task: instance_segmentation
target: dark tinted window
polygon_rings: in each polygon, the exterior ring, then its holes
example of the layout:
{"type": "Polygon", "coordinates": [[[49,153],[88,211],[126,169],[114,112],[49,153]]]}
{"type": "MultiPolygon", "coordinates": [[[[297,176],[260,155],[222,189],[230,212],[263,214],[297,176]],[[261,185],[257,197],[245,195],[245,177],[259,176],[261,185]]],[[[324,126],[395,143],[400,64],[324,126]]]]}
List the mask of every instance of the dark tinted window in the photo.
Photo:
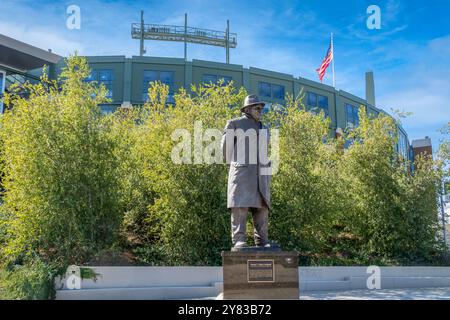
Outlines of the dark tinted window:
{"type": "Polygon", "coordinates": [[[349,104],[345,104],[346,114],[346,118],[347,126],[353,126],[355,127],[359,125],[358,109],[356,106],[349,104]]]}
{"type": "Polygon", "coordinates": [[[262,97],[266,97],[271,98],[271,88],[270,83],[263,82],[259,82],[259,96],[262,97]]]}
{"type": "Polygon", "coordinates": [[[280,99],[283,100],[285,96],[284,86],[272,84],[272,97],[276,99],[280,99]]]}
{"type": "Polygon", "coordinates": [[[143,85],[142,100],[145,101],[148,99],[148,89],[150,85],[150,82],[160,81],[169,87],[169,93],[168,102],[171,102],[173,100],[174,88],[174,72],[172,71],[147,70],[146,70],[145,70],[143,74],[143,85]]]}
{"type": "Polygon", "coordinates": [[[108,98],[112,98],[113,96],[113,86],[114,74],[113,70],[105,69],[94,69],[96,70],[91,70],[91,72],[87,78],[86,79],[87,82],[96,81],[99,83],[97,84],[102,84],[106,87],[107,91],[106,96],[108,98]]]}

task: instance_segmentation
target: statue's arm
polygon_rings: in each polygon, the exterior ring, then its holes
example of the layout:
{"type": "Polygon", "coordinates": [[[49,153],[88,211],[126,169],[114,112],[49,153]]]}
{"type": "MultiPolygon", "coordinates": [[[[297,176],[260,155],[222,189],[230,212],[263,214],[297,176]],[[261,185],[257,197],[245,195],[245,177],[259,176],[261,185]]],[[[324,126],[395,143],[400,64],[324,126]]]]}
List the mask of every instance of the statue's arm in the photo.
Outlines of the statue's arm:
{"type": "Polygon", "coordinates": [[[235,147],[226,141],[232,141],[234,145],[234,135],[235,125],[233,121],[229,120],[226,125],[224,130],[223,131],[221,142],[221,146],[223,157],[223,161],[228,164],[230,163],[233,155],[234,148],[235,147]]]}

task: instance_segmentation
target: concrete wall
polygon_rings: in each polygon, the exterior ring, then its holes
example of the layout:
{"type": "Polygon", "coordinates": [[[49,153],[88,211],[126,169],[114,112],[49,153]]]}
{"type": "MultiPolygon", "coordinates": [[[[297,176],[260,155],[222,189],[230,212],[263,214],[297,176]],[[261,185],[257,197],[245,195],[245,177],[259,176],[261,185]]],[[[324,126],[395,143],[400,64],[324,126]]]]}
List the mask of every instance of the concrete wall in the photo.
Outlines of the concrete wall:
{"type": "MultiPolygon", "coordinates": [[[[57,291],[57,299],[181,299],[215,297],[221,293],[223,288],[222,267],[92,267],[93,271],[98,274],[96,281],[87,278],[82,281],[81,290],[67,290],[64,279],[57,280],[55,284],[57,291]]],[[[299,284],[300,292],[321,291],[333,291],[357,289],[367,289],[367,278],[373,274],[367,272],[367,267],[299,267],[299,284]]],[[[381,267],[381,289],[440,287],[450,287],[450,267],[381,267]]]]}

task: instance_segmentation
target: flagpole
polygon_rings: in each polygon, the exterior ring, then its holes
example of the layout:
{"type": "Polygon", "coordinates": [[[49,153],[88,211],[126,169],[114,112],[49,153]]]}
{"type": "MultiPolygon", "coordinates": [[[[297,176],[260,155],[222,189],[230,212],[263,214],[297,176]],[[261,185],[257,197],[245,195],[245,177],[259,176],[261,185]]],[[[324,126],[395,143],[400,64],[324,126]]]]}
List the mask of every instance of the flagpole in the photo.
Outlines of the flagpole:
{"type": "Polygon", "coordinates": [[[333,57],[332,60],[332,75],[333,87],[335,87],[335,74],[334,59],[335,55],[334,51],[333,34],[332,32],[331,35],[331,44],[333,57]]]}

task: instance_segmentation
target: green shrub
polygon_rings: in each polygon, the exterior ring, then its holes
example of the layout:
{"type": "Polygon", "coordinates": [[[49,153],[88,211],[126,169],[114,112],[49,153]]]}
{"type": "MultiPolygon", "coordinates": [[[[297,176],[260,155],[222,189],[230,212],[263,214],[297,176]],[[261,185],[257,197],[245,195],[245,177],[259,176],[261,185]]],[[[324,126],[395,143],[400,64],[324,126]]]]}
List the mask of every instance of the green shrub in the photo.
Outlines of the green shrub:
{"type": "Polygon", "coordinates": [[[339,206],[333,194],[337,193],[339,188],[333,170],[337,154],[335,140],[328,139],[329,131],[329,119],[324,119],[323,114],[314,114],[306,111],[300,99],[288,99],[284,113],[273,112],[268,115],[268,121],[280,130],[280,165],[278,173],[273,176],[272,192],[273,206],[270,216],[270,236],[279,242],[285,250],[297,250],[305,254],[321,251],[325,242],[333,220],[333,214],[339,206]]]}
{"type": "Polygon", "coordinates": [[[62,72],[59,82],[49,80],[44,76],[41,83],[34,85],[25,83],[25,89],[29,94],[27,99],[15,94],[5,96],[6,105],[11,108],[2,115],[0,136],[4,148],[1,153],[4,175],[3,184],[6,189],[2,215],[8,217],[3,221],[6,231],[6,245],[0,249],[0,257],[2,261],[13,262],[23,254],[37,253],[46,261],[66,265],[85,261],[92,253],[110,245],[115,241],[122,222],[122,213],[119,202],[120,187],[119,160],[117,154],[118,145],[111,130],[111,117],[102,117],[98,105],[107,101],[104,87],[96,88],[93,84],[83,81],[90,74],[86,59],[74,56],[67,60],[67,68],[62,72]]]}
{"type": "Polygon", "coordinates": [[[436,254],[439,250],[440,242],[437,233],[438,219],[436,197],[436,187],[440,180],[440,170],[435,168],[432,159],[424,159],[416,164],[416,170],[413,174],[408,170],[409,164],[399,157],[395,149],[395,145],[397,137],[397,129],[393,119],[381,113],[376,119],[369,119],[362,107],[359,114],[361,124],[348,135],[354,142],[343,155],[339,162],[338,170],[343,184],[348,194],[348,208],[340,223],[360,239],[359,256],[363,257],[363,263],[375,263],[382,264],[384,260],[399,264],[430,261],[436,258],[436,254]]]}
{"type": "MultiPolygon", "coordinates": [[[[189,96],[183,89],[175,97],[176,107],[164,105],[163,97],[167,96],[167,87],[160,84],[153,84],[149,90],[150,100],[132,122],[139,123],[133,130],[137,131],[130,156],[138,162],[132,168],[140,168],[140,172],[136,172],[127,180],[141,183],[134,197],[130,197],[133,203],[138,203],[139,210],[126,216],[132,223],[134,231],[144,232],[139,237],[148,239],[146,246],[154,247],[136,250],[139,254],[145,253],[143,260],[148,261],[148,255],[161,257],[163,264],[174,264],[207,265],[220,263],[220,252],[230,247],[229,215],[225,206],[227,169],[225,165],[209,164],[174,164],[171,158],[172,148],[180,142],[172,140],[172,133],[177,129],[186,129],[194,138],[194,121],[201,121],[203,129],[214,128],[222,130],[227,119],[239,114],[237,106],[241,105],[245,92],[242,90],[234,95],[232,86],[206,86],[192,87],[193,93],[189,96]],[[145,199],[144,194],[152,195],[145,199]],[[145,232],[140,226],[146,226],[145,232]]],[[[203,142],[203,148],[211,142],[203,142]]]]}
{"type": "Polygon", "coordinates": [[[43,300],[53,298],[55,293],[54,287],[53,285],[55,270],[51,268],[40,260],[38,259],[33,259],[22,265],[17,265],[7,268],[0,268],[0,299],[5,300],[43,300]]]}

